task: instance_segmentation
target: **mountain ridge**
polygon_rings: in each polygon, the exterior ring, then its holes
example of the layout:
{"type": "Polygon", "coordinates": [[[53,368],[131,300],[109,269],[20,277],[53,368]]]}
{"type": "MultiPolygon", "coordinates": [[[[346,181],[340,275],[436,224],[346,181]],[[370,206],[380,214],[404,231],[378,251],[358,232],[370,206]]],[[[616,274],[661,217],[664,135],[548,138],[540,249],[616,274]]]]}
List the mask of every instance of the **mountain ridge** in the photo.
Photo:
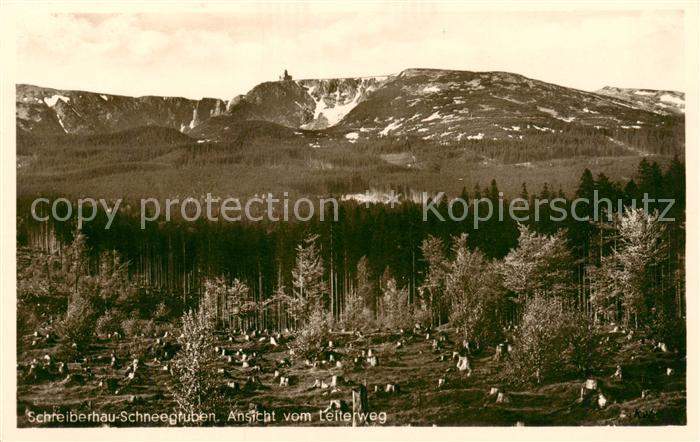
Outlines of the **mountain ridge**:
{"type": "Polygon", "coordinates": [[[319,131],[344,138],[351,143],[390,136],[410,136],[440,144],[467,141],[511,139],[521,140],[538,132],[562,132],[569,126],[607,130],[645,131],[664,130],[672,119],[684,116],[684,94],[679,92],[643,90],[606,87],[594,93],[549,83],[504,71],[477,72],[428,68],[408,68],[395,75],[268,81],[258,84],[245,94],[237,95],[230,99],[208,98],[193,100],[181,97],[162,97],[149,95],[137,97],[82,91],[56,89],[24,84],[17,85],[17,131],[36,135],[89,134],[120,131],[134,127],[154,125],[173,128],[192,136],[214,141],[226,139],[226,126],[221,119],[206,125],[213,117],[228,116],[224,122],[247,121],[265,121],[296,130],[319,131]]]}

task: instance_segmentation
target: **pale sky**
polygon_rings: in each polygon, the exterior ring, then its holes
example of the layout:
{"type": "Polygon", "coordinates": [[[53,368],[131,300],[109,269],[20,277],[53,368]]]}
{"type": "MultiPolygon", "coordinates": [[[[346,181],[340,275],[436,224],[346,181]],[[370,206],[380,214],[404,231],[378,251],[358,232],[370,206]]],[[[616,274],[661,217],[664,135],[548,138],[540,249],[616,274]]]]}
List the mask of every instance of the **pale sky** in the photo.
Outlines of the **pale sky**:
{"type": "Polygon", "coordinates": [[[17,21],[17,50],[16,81],[43,86],[129,95],[170,95],[197,98],[204,96],[228,99],[264,81],[276,80],[285,68],[296,78],[328,78],[392,74],[413,66],[477,71],[496,70],[518,73],[532,78],[586,90],[594,90],[606,86],[684,90],[684,36],[682,11],[590,11],[564,12],[451,10],[446,5],[406,4],[387,4],[359,11],[327,9],[297,3],[260,8],[244,7],[235,12],[120,14],[53,14],[28,12],[17,21]]]}

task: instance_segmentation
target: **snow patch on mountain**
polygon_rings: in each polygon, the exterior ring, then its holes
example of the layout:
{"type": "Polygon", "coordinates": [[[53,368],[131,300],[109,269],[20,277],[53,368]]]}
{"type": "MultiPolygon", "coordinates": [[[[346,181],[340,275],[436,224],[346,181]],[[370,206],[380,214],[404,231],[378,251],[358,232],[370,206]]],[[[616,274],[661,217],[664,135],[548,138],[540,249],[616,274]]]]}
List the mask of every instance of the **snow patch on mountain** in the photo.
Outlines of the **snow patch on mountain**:
{"type": "Polygon", "coordinates": [[[313,101],[313,119],[300,127],[308,129],[321,129],[337,125],[340,121],[360,103],[365,100],[389,78],[388,76],[349,78],[335,79],[320,79],[296,80],[297,84],[304,88],[313,101]]]}
{"type": "Polygon", "coordinates": [[[400,119],[395,121],[387,126],[381,131],[379,133],[380,136],[388,136],[390,132],[397,129],[401,126],[404,119],[402,118],[400,119]]]}
{"type": "Polygon", "coordinates": [[[50,107],[54,107],[57,103],[59,99],[65,103],[66,103],[70,102],[70,98],[63,95],[58,94],[52,95],[54,96],[44,98],[43,101],[50,107]]]}
{"type": "Polygon", "coordinates": [[[421,120],[421,122],[428,122],[440,119],[441,117],[439,111],[437,111],[435,112],[429,116],[421,120]]]}
{"type": "Polygon", "coordinates": [[[430,85],[423,88],[422,91],[425,94],[430,94],[440,92],[441,90],[438,86],[434,85],[430,85]]]}
{"type": "Polygon", "coordinates": [[[679,106],[684,106],[685,104],[685,100],[677,96],[676,96],[669,94],[662,94],[660,98],[661,101],[679,106]]]}

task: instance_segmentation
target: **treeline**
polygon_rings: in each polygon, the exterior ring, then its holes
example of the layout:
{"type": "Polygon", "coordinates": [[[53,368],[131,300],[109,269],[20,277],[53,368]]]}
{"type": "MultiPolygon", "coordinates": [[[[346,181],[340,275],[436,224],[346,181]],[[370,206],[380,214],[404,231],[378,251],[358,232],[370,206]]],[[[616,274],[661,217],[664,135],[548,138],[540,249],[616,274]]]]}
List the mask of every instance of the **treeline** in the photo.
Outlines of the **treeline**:
{"type": "MultiPolygon", "coordinates": [[[[95,275],[116,273],[131,283],[123,304],[102,303],[95,311],[147,320],[157,310],[162,321],[198,304],[207,293],[216,293],[219,327],[280,329],[299,326],[299,317],[288,302],[300,280],[291,269],[298,269],[301,258],[312,248],[314,258],[301,259],[320,263],[314,274],[323,282],[322,305],[332,321],[343,323],[358,317],[365,323],[392,324],[392,318],[426,318],[435,326],[455,319],[455,311],[470,312],[470,305],[454,301],[436,275],[477,274],[486,279],[477,286],[504,289],[497,297],[498,323],[514,322],[522,313],[522,293],[541,293],[542,289],[520,289],[507,279],[517,268],[532,266],[525,259],[556,249],[555,258],[539,264],[541,273],[522,276],[523,285],[549,279],[560,271],[549,268],[547,262],[564,265],[566,295],[584,315],[606,320],[642,321],[649,317],[677,318],[684,314],[684,241],[685,176],[683,163],[675,159],[665,172],[657,164],[642,160],[636,177],[625,183],[611,182],[606,176],[583,172],[575,197],[621,199],[627,207],[646,196],[676,200],[667,216],[677,219],[671,223],[657,223],[653,215],[635,218],[629,213],[615,213],[597,222],[567,219],[558,223],[550,220],[543,205],[539,221],[532,220],[520,226],[514,220],[492,218],[475,229],[471,216],[462,222],[422,221],[422,207],[407,202],[394,209],[378,204],[367,208],[353,204],[341,205],[339,222],[283,223],[166,223],[140,230],[137,220],[119,216],[108,232],[97,225],[87,225],[77,253],[71,223],[48,226],[26,219],[18,224],[20,245],[40,245],[49,253],[31,252],[18,268],[18,281],[28,281],[19,292],[29,305],[49,293],[67,312],[71,290],[58,290],[60,280],[75,280],[55,269],[70,269],[88,280],[95,275]],[[649,246],[651,262],[642,265],[649,276],[639,290],[645,297],[624,295],[624,287],[615,284],[632,265],[621,249],[634,238],[628,236],[649,224],[651,230],[643,234],[659,243],[649,246]],[[478,270],[459,270],[460,255],[478,270]],[[222,293],[245,300],[241,305],[227,301],[222,293]],[[498,273],[510,262],[521,264],[511,271],[498,273]],[[66,263],[82,255],[80,266],[66,263]],[[115,265],[114,249],[121,258],[115,265]],[[396,312],[397,305],[407,309],[396,312]]],[[[461,192],[464,198],[500,198],[496,181],[489,186],[461,192]]],[[[529,199],[565,196],[546,187],[531,194],[524,184],[521,197],[529,199]]],[[[595,213],[591,204],[578,207],[578,215],[595,213]]],[[[655,202],[648,209],[663,209],[665,205],[655,202]]]]}
{"type": "Polygon", "coordinates": [[[469,152],[507,164],[567,158],[637,155],[640,151],[650,154],[673,156],[684,154],[685,140],[683,120],[672,117],[661,119],[656,127],[640,126],[610,129],[570,124],[558,125],[554,127],[540,127],[535,124],[520,126],[520,131],[514,132],[507,138],[462,141],[459,146],[469,152]]]}

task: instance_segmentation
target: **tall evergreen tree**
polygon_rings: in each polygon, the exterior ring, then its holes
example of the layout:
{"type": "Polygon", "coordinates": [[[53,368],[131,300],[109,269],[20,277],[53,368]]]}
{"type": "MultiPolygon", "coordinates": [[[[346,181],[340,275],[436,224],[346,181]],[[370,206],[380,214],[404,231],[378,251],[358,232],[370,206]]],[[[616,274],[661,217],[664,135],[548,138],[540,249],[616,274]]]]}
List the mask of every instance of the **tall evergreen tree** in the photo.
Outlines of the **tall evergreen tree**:
{"type": "Polygon", "coordinates": [[[307,318],[314,312],[322,311],[324,307],[324,302],[327,295],[327,289],[324,277],[324,268],[317,242],[319,237],[318,235],[310,235],[305,237],[302,243],[297,246],[295,265],[292,271],[293,291],[293,296],[296,301],[296,307],[293,312],[297,318],[303,320],[307,318]]]}

